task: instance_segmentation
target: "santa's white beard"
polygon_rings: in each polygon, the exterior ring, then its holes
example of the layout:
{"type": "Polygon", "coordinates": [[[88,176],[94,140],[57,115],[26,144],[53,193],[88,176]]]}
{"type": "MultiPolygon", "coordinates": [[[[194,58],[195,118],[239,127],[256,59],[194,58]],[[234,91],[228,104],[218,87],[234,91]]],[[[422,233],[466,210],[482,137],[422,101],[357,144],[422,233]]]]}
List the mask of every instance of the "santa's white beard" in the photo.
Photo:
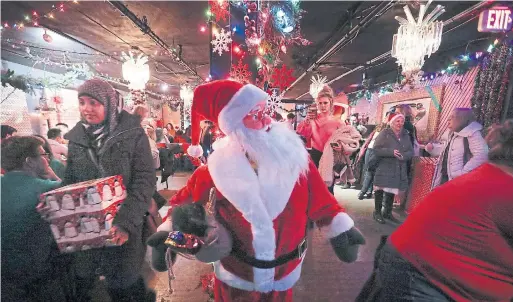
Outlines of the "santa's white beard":
{"type": "Polygon", "coordinates": [[[308,154],[302,141],[299,136],[284,123],[274,122],[270,125],[270,130],[254,130],[245,128],[236,130],[229,136],[242,147],[247,154],[249,158],[257,163],[259,177],[269,177],[278,181],[288,174],[297,175],[295,172],[305,173],[308,168],[308,154]]]}

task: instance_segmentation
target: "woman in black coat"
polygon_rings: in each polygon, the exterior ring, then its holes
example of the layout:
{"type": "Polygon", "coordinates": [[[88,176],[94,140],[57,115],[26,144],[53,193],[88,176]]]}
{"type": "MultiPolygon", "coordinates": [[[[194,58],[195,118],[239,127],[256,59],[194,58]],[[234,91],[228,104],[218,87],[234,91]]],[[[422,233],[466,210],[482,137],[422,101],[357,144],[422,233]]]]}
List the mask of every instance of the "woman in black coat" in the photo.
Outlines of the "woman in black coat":
{"type": "Polygon", "coordinates": [[[121,109],[123,101],[109,83],[95,78],[86,82],[78,88],[79,105],[82,121],[67,133],[66,138],[69,142],[68,162],[64,181],[66,185],[93,179],[122,174],[124,184],[127,190],[127,197],[120,207],[110,230],[110,241],[118,246],[74,253],[74,268],[76,272],[76,301],[90,301],[89,292],[93,286],[95,278],[104,276],[107,284],[107,288],[112,301],[145,301],[148,294],[141,274],[141,270],[146,250],[142,237],[143,224],[154,189],[156,176],[148,139],[140,123],[139,118],[121,109]]]}
{"type": "Polygon", "coordinates": [[[374,144],[374,152],[379,158],[379,163],[376,169],[374,178],[375,198],[375,211],[373,215],[374,219],[380,223],[385,223],[384,218],[396,223],[400,222],[392,216],[392,208],[395,195],[407,190],[408,186],[408,180],[407,163],[413,156],[413,147],[410,140],[408,131],[403,128],[405,120],[403,114],[392,113],[388,118],[389,128],[383,130],[378,136],[374,144]],[[384,204],[384,210],[382,215],[382,207],[384,204]]]}

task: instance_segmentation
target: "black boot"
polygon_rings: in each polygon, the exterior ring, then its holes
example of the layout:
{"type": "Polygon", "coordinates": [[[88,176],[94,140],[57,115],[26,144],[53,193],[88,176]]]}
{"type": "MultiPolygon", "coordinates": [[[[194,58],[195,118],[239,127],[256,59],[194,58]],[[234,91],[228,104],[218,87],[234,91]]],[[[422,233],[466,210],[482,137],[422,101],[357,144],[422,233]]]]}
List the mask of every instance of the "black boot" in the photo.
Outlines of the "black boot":
{"type": "Polygon", "coordinates": [[[363,200],[364,199],[366,194],[363,192],[359,192],[358,197],[359,200],[363,200]]]}
{"type": "Polygon", "coordinates": [[[373,195],[371,191],[370,193],[366,193],[364,197],[366,198],[364,199],[372,199],[372,195],[373,195]]]}
{"type": "Polygon", "coordinates": [[[382,216],[381,212],[383,201],[383,193],[385,193],[381,190],[379,190],[375,192],[375,210],[373,214],[373,218],[379,223],[382,224],[386,223],[385,222],[382,216]]]}
{"type": "Polygon", "coordinates": [[[153,297],[148,295],[148,291],[144,281],[141,277],[139,280],[129,287],[121,289],[122,288],[108,288],[108,290],[111,300],[117,302],[140,302],[147,301],[153,297]]]}
{"type": "Polygon", "coordinates": [[[384,205],[384,209],[383,218],[384,218],[391,221],[391,222],[399,224],[400,223],[402,223],[392,215],[392,211],[394,199],[395,195],[391,193],[386,192],[383,199],[384,205]]]}

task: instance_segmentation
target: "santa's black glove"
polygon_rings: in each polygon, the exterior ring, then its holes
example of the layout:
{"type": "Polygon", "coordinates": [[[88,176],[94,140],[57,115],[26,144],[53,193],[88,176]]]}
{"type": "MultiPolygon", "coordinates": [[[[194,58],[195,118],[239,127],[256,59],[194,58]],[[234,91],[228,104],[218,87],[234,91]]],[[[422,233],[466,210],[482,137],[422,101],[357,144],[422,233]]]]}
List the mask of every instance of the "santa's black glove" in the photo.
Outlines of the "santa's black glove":
{"type": "MultiPolygon", "coordinates": [[[[152,256],[151,263],[153,268],[158,271],[161,272],[167,271],[166,257],[166,253],[168,246],[164,245],[169,233],[168,231],[159,231],[150,236],[146,243],[148,246],[152,247],[152,256]]],[[[176,261],[176,256],[177,256],[175,252],[171,252],[171,257],[173,265],[176,261]]]]}
{"type": "Polygon", "coordinates": [[[348,263],[354,262],[357,259],[359,246],[365,244],[365,239],[360,231],[357,228],[353,227],[351,229],[329,240],[338,258],[342,261],[348,263]]]}

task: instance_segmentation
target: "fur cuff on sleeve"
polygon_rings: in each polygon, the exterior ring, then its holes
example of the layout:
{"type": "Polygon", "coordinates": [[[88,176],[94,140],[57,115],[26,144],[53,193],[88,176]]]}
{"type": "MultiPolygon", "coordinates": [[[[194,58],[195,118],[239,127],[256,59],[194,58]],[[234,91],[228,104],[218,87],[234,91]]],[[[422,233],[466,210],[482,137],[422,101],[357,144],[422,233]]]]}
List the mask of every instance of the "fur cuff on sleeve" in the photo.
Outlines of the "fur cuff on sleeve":
{"type": "Polygon", "coordinates": [[[171,217],[168,217],[157,229],[157,231],[164,231],[171,232],[172,230],[172,221],[171,217]]]}
{"type": "Polygon", "coordinates": [[[335,237],[349,230],[353,227],[354,227],[354,222],[350,216],[346,213],[344,212],[340,212],[333,218],[330,224],[325,227],[321,228],[325,236],[330,239],[335,237]]]}

